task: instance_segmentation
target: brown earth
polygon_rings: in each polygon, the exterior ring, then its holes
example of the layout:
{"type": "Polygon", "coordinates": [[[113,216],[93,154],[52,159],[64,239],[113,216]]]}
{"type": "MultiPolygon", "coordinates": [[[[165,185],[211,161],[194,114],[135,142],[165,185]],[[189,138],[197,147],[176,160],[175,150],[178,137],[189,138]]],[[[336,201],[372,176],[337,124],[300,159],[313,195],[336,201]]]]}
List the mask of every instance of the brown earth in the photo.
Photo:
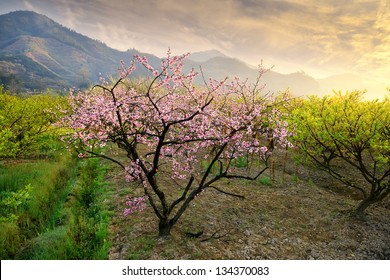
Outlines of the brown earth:
{"type": "Polygon", "coordinates": [[[245,200],[223,194],[212,189],[207,190],[193,202],[173,229],[171,238],[157,238],[157,220],[150,206],[143,212],[124,217],[122,214],[127,194],[143,195],[139,189],[125,182],[119,168],[113,165],[105,178],[112,184],[114,196],[105,202],[113,213],[109,236],[112,246],[109,259],[333,259],[339,260],[350,259],[390,259],[390,200],[388,199],[367,209],[367,217],[363,220],[358,220],[350,215],[359,202],[351,196],[335,181],[321,171],[295,164],[290,155],[280,152],[274,159],[273,170],[267,170],[267,177],[257,181],[238,181],[222,182],[218,185],[221,189],[245,196],[245,200]],[[189,237],[187,233],[195,233],[203,231],[202,235],[197,238],[189,237]]]}

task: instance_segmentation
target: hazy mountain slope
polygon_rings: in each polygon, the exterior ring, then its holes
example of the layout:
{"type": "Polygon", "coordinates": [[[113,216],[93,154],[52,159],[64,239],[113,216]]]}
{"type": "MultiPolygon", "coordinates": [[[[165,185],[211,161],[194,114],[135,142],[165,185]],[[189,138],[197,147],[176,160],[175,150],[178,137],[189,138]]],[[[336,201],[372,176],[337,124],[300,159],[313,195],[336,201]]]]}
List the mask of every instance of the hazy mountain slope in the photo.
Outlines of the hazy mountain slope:
{"type": "MultiPolygon", "coordinates": [[[[233,78],[237,76],[243,79],[248,78],[251,83],[255,81],[259,73],[258,69],[256,69],[237,59],[226,57],[228,56],[220,56],[218,53],[218,56],[212,57],[206,61],[202,62],[198,62],[192,61],[190,55],[190,60],[185,64],[185,68],[188,69],[193,68],[200,71],[200,65],[205,78],[207,79],[211,77],[218,79],[222,79],[226,77],[233,78]]],[[[299,72],[286,75],[287,74],[281,74],[270,70],[264,74],[261,80],[262,84],[266,84],[265,90],[272,92],[284,91],[288,89],[295,95],[299,95],[318,94],[322,93],[319,82],[303,72],[299,72]]],[[[197,82],[201,82],[201,78],[199,78],[197,82]]]]}
{"type": "Polygon", "coordinates": [[[205,62],[209,60],[210,59],[218,57],[227,57],[226,55],[222,53],[217,50],[209,50],[207,51],[203,51],[192,53],[190,55],[188,59],[192,60],[194,62],[205,62]]]}
{"type": "MultiPolygon", "coordinates": [[[[47,17],[34,12],[18,11],[0,16],[0,84],[4,83],[7,87],[21,90],[25,88],[39,90],[49,87],[62,89],[72,86],[86,86],[91,83],[96,83],[100,74],[105,77],[117,74],[121,59],[128,63],[138,50],[131,49],[126,52],[117,51],[98,41],[94,40],[60,25],[47,17]]],[[[258,74],[258,70],[237,59],[228,57],[217,50],[192,53],[185,64],[185,71],[193,68],[199,71],[201,65],[205,79],[212,77],[217,79],[232,78],[236,76],[254,81],[258,74]]],[[[283,91],[289,88],[293,94],[298,95],[314,94],[322,92],[319,83],[313,78],[301,72],[286,75],[270,71],[263,76],[262,82],[267,84],[266,91],[283,91]]],[[[150,54],[143,54],[149,58],[150,64],[158,67],[160,59],[150,54]]],[[[135,76],[147,75],[146,71],[140,66],[135,76]]],[[[202,77],[198,77],[197,82],[203,83],[202,77]]]]}
{"type": "MultiPolygon", "coordinates": [[[[96,82],[100,74],[104,76],[116,75],[120,60],[130,61],[137,51],[133,49],[126,52],[121,52],[110,48],[101,42],[91,39],[62,26],[45,16],[33,12],[19,11],[0,16],[0,79],[4,82],[21,84],[30,89],[40,89],[48,87],[60,88],[66,86],[84,86],[91,82],[96,82]]],[[[152,55],[148,55],[153,63],[159,60],[152,55]]],[[[140,75],[146,73],[141,71],[140,75]]]]}

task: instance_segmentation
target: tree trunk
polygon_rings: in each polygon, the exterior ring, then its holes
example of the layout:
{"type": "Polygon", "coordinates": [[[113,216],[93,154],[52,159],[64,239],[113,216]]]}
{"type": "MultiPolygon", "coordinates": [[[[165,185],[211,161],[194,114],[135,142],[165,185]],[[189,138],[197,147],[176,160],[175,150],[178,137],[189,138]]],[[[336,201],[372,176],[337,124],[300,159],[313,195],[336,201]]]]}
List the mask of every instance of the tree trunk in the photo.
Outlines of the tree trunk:
{"type": "Polygon", "coordinates": [[[170,233],[173,226],[173,224],[168,221],[170,220],[166,219],[161,219],[159,223],[159,237],[166,237],[170,236],[171,233],[170,233]]]}
{"type": "Polygon", "coordinates": [[[365,199],[358,205],[358,206],[355,211],[355,215],[359,218],[364,218],[365,214],[365,210],[371,205],[375,202],[375,199],[371,198],[373,197],[369,197],[365,199]]]}

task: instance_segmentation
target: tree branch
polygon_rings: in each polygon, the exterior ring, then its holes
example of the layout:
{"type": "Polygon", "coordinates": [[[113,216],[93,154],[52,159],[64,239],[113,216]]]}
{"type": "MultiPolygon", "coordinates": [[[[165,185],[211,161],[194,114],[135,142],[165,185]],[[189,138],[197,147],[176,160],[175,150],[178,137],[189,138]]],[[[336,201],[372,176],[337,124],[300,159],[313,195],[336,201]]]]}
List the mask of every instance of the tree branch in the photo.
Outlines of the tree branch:
{"type": "Polygon", "coordinates": [[[219,192],[223,193],[223,194],[231,196],[240,198],[241,199],[245,199],[245,196],[240,195],[227,192],[220,189],[214,186],[209,186],[209,187],[214,189],[218,191],[219,192]]]}

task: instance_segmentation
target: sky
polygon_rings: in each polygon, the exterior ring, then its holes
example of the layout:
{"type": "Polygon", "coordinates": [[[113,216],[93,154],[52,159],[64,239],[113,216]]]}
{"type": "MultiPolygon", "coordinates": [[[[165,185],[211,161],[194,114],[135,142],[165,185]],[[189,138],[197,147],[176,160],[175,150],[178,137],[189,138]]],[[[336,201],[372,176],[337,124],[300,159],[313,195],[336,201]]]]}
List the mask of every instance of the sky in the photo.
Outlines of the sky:
{"type": "Polygon", "coordinates": [[[163,57],[170,47],[175,54],[215,49],[229,56],[235,57],[255,66],[261,63],[277,72],[288,73],[303,71],[316,78],[345,73],[351,73],[372,80],[385,89],[390,83],[390,0],[324,0],[312,1],[290,0],[64,0],[0,0],[0,15],[17,10],[30,10],[46,15],[55,21],[89,37],[97,39],[118,50],[136,49],[163,57]]]}

